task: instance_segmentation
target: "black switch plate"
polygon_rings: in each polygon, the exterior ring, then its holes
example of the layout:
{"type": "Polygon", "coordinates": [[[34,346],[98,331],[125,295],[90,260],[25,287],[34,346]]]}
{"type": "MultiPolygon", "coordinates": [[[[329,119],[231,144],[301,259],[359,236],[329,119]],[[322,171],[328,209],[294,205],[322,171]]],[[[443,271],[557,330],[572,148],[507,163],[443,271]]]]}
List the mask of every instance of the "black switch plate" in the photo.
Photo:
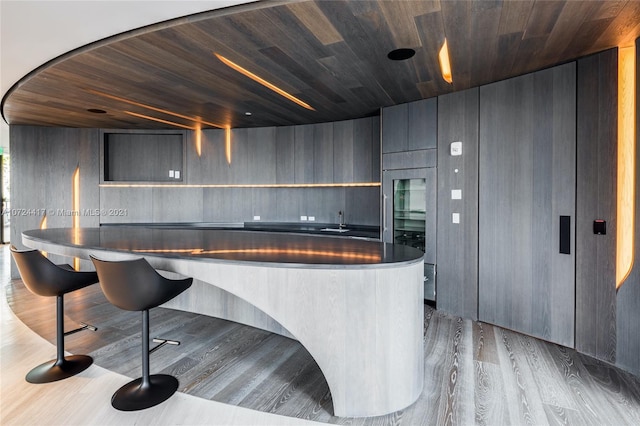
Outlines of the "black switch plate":
{"type": "Polygon", "coordinates": [[[562,254],[570,254],[571,244],[571,216],[560,216],[560,225],[559,252],[562,254]]]}
{"type": "Polygon", "coordinates": [[[606,222],[605,220],[601,220],[597,219],[599,220],[594,220],[593,225],[593,230],[594,234],[599,235],[606,235],[606,222]]]}

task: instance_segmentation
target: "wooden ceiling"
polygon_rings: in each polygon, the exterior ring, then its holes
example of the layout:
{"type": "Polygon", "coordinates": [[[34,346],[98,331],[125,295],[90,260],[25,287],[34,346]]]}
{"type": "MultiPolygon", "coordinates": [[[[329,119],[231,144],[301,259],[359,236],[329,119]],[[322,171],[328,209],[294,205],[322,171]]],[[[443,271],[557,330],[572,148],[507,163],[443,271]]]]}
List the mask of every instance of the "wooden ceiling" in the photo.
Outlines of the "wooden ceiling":
{"type": "Polygon", "coordinates": [[[298,124],[342,120],[377,114],[379,108],[435,96],[473,87],[544,68],[613,47],[631,45],[640,35],[640,1],[509,1],[505,0],[451,1],[322,0],[297,2],[260,2],[181,18],[106,39],[64,55],[26,76],[7,93],[1,106],[7,123],[51,126],[143,129],[184,127],[249,127],[298,124]],[[305,109],[222,63],[217,53],[312,106],[314,110],[305,109]],[[441,78],[437,54],[446,36],[451,57],[453,84],[448,84],[441,78]],[[398,62],[387,59],[387,52],[397,48],[416,49],[414,58],[398,62]],[[105,110],[101,115],[87,109],[105,110]]]}

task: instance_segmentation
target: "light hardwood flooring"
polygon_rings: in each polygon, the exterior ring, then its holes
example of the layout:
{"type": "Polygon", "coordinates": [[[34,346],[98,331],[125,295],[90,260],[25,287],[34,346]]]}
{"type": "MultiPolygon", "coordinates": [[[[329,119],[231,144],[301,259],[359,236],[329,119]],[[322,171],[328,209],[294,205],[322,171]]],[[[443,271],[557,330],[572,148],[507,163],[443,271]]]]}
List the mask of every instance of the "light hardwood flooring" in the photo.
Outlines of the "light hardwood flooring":
{"type": "Polygon", "coordinates": [[[0,424],[302,424],[309,420],[326,423],[374,425],[383,424],[408,425],[474,424],[489,425],[551,424],[640,425],[640,380],[620,370],[566,348],[486,324],[453,317],[425,306],[425,388],[418,401],[406,409],[386,416],[354,419],[332,416],[331,396],[323,376],[308,352],[296,341],[249,327],[214,318],[160,308],[151,311],[151,334],[182,341],[180,347],[167,346],[152,354],[151,372],[173,374],[180,380],[180,393],[155,408],[136,413],[123,413],[110,408],[110,394],[129,379],[140,375],[139,314],[118,310],[107,303],[96,285],[66,297],[66,326],[71,329],[77,321],[92,323],[100,329],[96,332],[82,332],[66,337],[66,349],[72,353],[85,353],[93,356],[96,365],[76,377],[48,385],[30,385],[22,378],[30,368],[54,356],[54,346],[41,340],[36,333],[50,342],[55,342],[55,300],[34,296],[18,280],[10,281],[7,269],[8,253],[4,247],[0,254],[6,302],[2,301],[2,392],[0,424]],[[23,327],[8,310],[9,305],[29,328],[23,327]]]}

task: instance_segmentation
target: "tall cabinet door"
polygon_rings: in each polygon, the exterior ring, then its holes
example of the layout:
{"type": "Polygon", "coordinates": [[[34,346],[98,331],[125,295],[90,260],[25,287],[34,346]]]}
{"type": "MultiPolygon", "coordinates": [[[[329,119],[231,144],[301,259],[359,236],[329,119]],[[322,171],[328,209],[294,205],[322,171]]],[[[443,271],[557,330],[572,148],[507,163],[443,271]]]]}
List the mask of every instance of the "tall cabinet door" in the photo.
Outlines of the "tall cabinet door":
{"type": "Polygon", "coordinates": [[[479,320],[521,332],[570,347],[574,346],[575,282],[575,211],[576,103],[575,62],[480,87],[479,199],[479,320]]]}

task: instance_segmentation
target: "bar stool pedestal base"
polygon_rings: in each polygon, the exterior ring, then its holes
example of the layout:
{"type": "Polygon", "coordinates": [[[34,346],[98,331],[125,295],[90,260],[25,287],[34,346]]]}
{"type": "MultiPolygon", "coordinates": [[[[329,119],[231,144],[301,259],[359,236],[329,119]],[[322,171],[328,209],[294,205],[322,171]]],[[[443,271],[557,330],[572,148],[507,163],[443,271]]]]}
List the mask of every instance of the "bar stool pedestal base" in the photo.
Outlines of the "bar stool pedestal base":
{"type": "Polygon", "coordinates": [[[26,382],[37,384],[48,383],[64,379],[75,375],[85,370],[93,363],[93,359],[89,356],[83,355],[71,355],[63,358],[62,363],[55,359],[42,364],[32,369],[26,376],[26,382]]]}
{"type": "Polygon", "coordinates": [[[114,408],[123,411],[133,411],[145,409],[162,403],[174,394],[178,388],[179,384],[178,380],[173,376],[161,374],[158,374],[149,376],[149,384],[142,387],[142,378],[139,378],[123,386],[113,395],[111,403],[114,408]]]}

